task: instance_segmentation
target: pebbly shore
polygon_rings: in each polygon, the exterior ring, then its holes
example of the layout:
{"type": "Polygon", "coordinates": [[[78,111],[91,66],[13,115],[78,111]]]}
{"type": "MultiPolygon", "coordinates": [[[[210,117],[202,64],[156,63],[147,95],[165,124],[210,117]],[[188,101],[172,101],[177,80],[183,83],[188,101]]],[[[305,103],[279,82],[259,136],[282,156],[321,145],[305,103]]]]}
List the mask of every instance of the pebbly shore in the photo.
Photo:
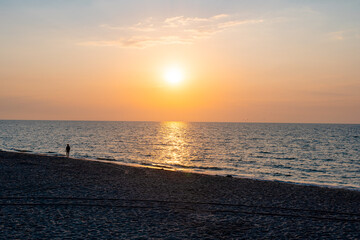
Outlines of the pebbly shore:
{"type": "Polygon", "coordinates": [[[129,166],[61,157],[57,157],[0,151],[0,239],[360,239],[360,191],[355,191],[248,179],[225,177],[129,166]]]}

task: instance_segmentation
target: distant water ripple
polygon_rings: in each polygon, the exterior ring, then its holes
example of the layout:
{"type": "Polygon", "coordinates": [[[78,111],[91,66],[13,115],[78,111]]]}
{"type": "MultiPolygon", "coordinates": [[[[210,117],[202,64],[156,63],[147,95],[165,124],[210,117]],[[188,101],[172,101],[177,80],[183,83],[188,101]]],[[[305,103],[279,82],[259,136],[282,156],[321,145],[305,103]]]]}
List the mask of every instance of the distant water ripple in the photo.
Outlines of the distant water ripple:
{"type": "Polygon", "coordinates": [[[0,124],[0,149],[22,152],[44,153],[50,155],[63,155],[67,142],[72,146],[71,155],[78,158],[86,158],[183,170],[222,175],[242,176],[260,179],[274,180],[307,184],[325,185],[360,190],[360,125],[310,124],[233,123],[136,122],[99,122],[65,121],[18,121],[2,120],[0,124]]]}

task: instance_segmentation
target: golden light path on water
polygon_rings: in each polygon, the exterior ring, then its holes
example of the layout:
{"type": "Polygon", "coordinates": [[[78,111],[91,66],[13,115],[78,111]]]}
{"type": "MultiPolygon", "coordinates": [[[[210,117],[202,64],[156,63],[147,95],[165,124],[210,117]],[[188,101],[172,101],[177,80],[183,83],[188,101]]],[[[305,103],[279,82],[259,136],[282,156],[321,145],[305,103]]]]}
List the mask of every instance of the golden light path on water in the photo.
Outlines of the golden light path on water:
{"type": "Polygon", "coordinates": [[[188,124],[184,122],[162,122],[159,133],[159,139],[162,144],[162,150],[158,159],[164,161],[161,163],[166,164],[175,165],[187,165],[190,163],[185,163],[186,159],[188,159],[190,154],[188,141],[187,137],[190,137],[186,134],[187,132],[188,124]]]}
{"type": "Polygon", "coordinates": [[[206,162],[205,159],[210,160],[204,153],[210,149],[209,143],[203,135],[194,131],[194,124],[185,122],[171,121],[157,123],[157,130],[153,132],[154,136],[150,139],[152,148],[146,149],[146,160],[144,159],[143,163],[148,166],[170,170],[192,171],[213,174],[207,171],[208,168],[218,167],[218,163],[211,161],[206,162]],[[202,148],[202,152],[198,150],[202,148]]]}

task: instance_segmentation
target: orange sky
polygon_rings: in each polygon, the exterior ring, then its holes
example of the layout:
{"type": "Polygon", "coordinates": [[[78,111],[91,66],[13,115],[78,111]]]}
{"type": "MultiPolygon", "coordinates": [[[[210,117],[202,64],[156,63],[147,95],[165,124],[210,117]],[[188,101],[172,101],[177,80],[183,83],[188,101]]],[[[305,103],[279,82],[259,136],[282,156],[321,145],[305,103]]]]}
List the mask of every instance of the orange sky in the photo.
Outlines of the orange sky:
{"type": "Polygon", "coordinates": [[[0,29],[3,33],[0,38],[0,119],[98,120],[129,121],[164,121],[168,120],[187,121],[284,122],[360,123],[360,29],[358,12],[360,5],[358,1],[315,3],[308,1],[297,3],[285,1],[174,1],[172,5],[161,1],[155,1],[151,4],[138,0],[131,3],[120,3],[116,1],[105,1],[54,3],[39,1],[35,4],[19,1],[0,3],[0,29]],[[164,73],[175,64],[184,74],[184,80],[174,87],[164,80],[164,73]],[[76,13],[81,11],[82,18],[76,13]],[[145,4],[141,9],[139,3],[145,4]]]}

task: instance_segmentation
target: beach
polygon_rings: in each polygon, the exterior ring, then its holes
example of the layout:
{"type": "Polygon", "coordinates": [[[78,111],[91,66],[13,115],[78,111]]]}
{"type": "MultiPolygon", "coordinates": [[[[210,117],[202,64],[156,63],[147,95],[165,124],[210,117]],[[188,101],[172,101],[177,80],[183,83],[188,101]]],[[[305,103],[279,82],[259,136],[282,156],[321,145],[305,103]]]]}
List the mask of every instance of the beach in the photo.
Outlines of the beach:
{"type": "Polygon", "coordinates": [[[360,239],[360,192],[351,190],[300,185],[270,181],[263,181],[250,179],[218,176],[151,168],[136,167],[96,161],[1,151],[0,156],[1,205],[0,218],[1,239],[42,239],[46,238],[57,239],[73,238],[84,239],[210,239],[360,239]]]}

